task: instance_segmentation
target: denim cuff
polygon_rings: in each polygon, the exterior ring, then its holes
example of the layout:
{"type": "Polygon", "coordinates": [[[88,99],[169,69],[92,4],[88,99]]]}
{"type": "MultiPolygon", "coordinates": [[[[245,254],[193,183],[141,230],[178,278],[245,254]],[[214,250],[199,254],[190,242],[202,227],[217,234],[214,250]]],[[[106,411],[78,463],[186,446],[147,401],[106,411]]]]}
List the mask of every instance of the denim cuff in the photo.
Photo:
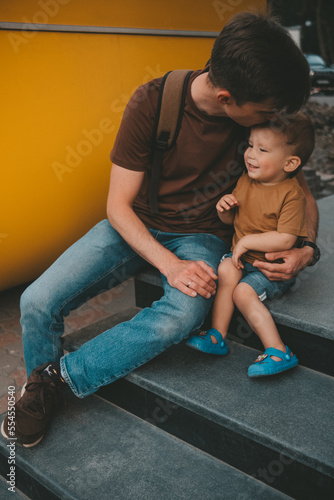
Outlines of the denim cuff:
{"type": "Polygon", "coordinates": [[[76,387],[73,383],[68,373],[65,360],[66,356],[62,356],[60,360],[60,363],[61,375],[65,380],[68,385],[72,391],[78,398],[82,398],[82,397],[79,393],[76,387]]]}

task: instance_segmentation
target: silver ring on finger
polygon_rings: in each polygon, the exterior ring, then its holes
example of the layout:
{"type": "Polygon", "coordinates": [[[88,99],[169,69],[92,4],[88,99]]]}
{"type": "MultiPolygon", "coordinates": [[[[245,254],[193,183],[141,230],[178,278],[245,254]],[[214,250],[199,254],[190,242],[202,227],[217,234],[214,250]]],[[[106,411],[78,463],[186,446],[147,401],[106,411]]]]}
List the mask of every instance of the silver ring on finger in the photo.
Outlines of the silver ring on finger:
{"type": "Polygon", "coordinates": [[[192,280],[190,280],[186,286],[189,287],[192,282],[192,280]]]}

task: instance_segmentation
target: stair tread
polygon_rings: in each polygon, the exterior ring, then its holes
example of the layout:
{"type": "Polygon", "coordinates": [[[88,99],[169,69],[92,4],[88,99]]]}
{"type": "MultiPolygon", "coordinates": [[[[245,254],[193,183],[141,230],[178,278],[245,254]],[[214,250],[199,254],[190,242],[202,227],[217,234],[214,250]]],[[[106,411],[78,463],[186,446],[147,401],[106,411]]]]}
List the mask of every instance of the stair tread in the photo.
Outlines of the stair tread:
{"type": "MultiPolygon", "coordinates": [[[[94,395],[80,400],[72,395],[70,403],[66,409],[55,417],[48,433],[36,448],[29,449],[16,447],[16,467],[22,469],[44,486],[62,499],[83,500],[97,497],[103,499],[115,498],[152,500],[156,498],[166,499],[236,499],[239,493],[248,494],[250,498],[267,499],[288,499],[289,497],[269,487],[163,431],[143,420],[94,395]]],[[[0,452],[7,457],[6,439],[0,438],[0,452]]]]}
{"type": "MultiPolygon", "coordinates": [[[[302,463],[334,477],[334,422],[332,418],[334,411],[334,378],[301,366],[276,376],[257,379],[250,379],[247,375],[247,369],[260,352],[229,340],[230,354],[223,357],[206,355],[187,347],[184,343],[172,347],[154,359],[125,377],[128,381],[153,392],[200,415],[284,454],[295,457],[302,463]]],[[[69,350],[75,350],[87,340],[113,326],[119,320],[128,320],[140,309],[132,308],[115,316],[108,318],[67,337],[66,345],[69,350]]]]}
{"type": "Polygon", "coordinates": [[[9,484],[8,486],[7,480],[0,476],[0,496],[1,500],[14,500],[12,499],[21,500],[30,500],[26,496],[21,493],[16,487],[14,487],[14,491],[10,490],[8,490],[9,484]]]}
{"type": "Polygon", "coordinates": [[[286,373],[259,379],[250,379],[247,375],[247,369],[259,353],[255,350],[229,341],[230,354],[223,357],[206,355],[182,345],[174,346],[156,358],[127,376],[127,380],[202,416],[271,448],[334,478],[334,422],[332,417],[334,413],[334,378],[300,366],[286,373]]]}

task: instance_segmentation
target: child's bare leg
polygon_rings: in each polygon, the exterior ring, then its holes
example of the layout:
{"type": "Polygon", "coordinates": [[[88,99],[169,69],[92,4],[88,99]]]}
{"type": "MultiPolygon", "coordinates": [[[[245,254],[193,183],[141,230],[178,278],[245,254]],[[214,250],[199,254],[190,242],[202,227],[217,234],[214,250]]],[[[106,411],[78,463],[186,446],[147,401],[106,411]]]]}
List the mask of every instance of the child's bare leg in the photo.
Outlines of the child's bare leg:
{"type": "MultiPolygon", "coordinates": [[[[218,287],[213,306],[212,321],[212,327],[219,331],[225,340],[234,309],[233,296],[234,290],[242,277],[242,271],[237,269],[233,264],[231,258],[226,258],[220,263],[218,270],[218,287]]],[[[217,344],[217,340],[213,335],[211,338],[212,342],[217,344]]]]}
{"type": "MultiPolygon", "coordinates": [[[[274,321],[268,309],[260,300],[254,289],[248,283],[239,283],[235,289],[233,295],[233,299],[235,304],[253,330],[259,337],[265,349],[272,347],[280,350],[284,352],[286,351],[284,343],[282,341],[274,321]]],[[[281,359],[275,356],[270,356],[277,361],[281,361],[281,359]]]]}

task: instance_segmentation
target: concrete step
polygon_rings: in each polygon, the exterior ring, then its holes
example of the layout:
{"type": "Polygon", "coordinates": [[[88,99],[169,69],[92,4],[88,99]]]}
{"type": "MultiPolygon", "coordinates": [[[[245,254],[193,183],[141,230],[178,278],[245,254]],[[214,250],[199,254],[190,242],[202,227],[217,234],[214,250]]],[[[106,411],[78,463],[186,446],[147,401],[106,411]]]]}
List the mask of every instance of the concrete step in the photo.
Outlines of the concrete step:
{"type": "Polygon", "coordinates": [[[11,486],[7,483],[7,478],[1,477],[0,475],[0,496],[1,500],[29,500],[29,498],[16,488],[11,486]],[[8,489],[10,486],[11,490],[8,489]]]}
{"type": "MultiPolygon", "coordinates": [[[[190,349],[183,344],[173,347],[123,379],[99,390],[100,395],[227,463],[274,486],[295,498],[315,500],[326,499],[331,487],[334,492],[334,402],[332,396],[334,392],[334,378],[301,366],[287,373],[264,379],[250,379],[247,375],[247,368],[259,354],[257,350],[229,341],[230,353],[225,357],[210,356],[190,349]]],[[[69,350],[75,349],[92,336],[91,327],[94,336],[112,325],[104,320],[75,334],[75,343],[71,345],[71,335],[66,338],[65,347],[69,350]]],[[[136,310],[132,310],[129,314],[130,318],[136,310]]],[[[122,320],[127,319],[122,312],[122,320]]]]}
{"type": "Polygon", "coordinates": [[[117,383],[102,389],[101,394],[131,411],[214,456],[300,500],[329,499],[334,489],[334,425],[332,416],[334,412],[334,379],[306,368],[298,367],[289,373],[266,379],[248,379],[247,369],[259,352],[236,343],[230,343],[231,353],[223,358],[213,357],[191,350],[184,345],[176,346],[117,383]]]}
{"type": "MultiPolygon", "coordinates": [[[[33,500],[91,500],[95,498],[111,500],[152,500],[158,498],[164,500],[186,499],[231,500],[249,498],[268,500],[289,499],[286,496],[180,440],[94,395],[83,400],[72,397],[66,410],[56,416],[48,433],[34,449],[16,447],[16,475],[17,485],[33,500]]],[[[4,462],[8,454],[5,439],[1,437],[0,448],[3,475],[5,466],[4,462]]]]}

